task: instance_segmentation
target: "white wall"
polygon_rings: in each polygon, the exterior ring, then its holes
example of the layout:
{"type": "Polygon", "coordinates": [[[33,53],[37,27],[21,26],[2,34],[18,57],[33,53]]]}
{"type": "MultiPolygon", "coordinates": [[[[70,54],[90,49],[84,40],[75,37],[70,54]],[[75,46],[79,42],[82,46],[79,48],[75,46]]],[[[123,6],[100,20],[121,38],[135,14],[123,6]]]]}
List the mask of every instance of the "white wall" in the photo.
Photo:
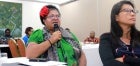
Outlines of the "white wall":
{"type": "MultiPolygon", "coordinates": [[[[42,29],[43,26],[42,26],[39,15],[40,9],[45,5],[47,5],[47,3],[34,2],[28,1],[14,0],[0,0],[2,1],[9,2],[22,3],[22,35],[23,37],[25,35],[24,31],[25,32],[26,27],[30,26],[34,28],[34,29],[38,29],[38,28],[42,29]]],[[[60,7],[58,5],[55,6],[60,7]]]]}
{"type": "Polygon", "coordinates": [[[66,27],[70,28],[71,31],[77,36],[79,40],[83,41],[89,34],[90,31],[94,30],[96,33],[98,37],[99,33],[98,35],[99,31],[99,28],[98,30],[99,24],[99,19],[97,18],[98,14],[97,12],[98,10],[97,3],[99,2],[96,0],[78,0],[78,1],[62,6],[60,6],[60,7],[62,14],[62,26],[66,28],[66,27]]]}
{"type": "MultiPolygon", "coordinates": [[[[82,41],[88,36],[90,31],[94,30],[96,32],[96,36],[98,37],[103,33],[110,31],[110,18],[111,10],[114,4],[115,3],[121,0],[78,0],[78,1],[62,6],[60,6],[60,7],[62,14],[62,25],[65,27],[69,27],[72,31],[73,32],[74,32],[79,39],[81,41],[82,41]]],[[[140,24],[139,20],[140,22],[139,16],[140,18],[140,13],[138,13],[137,16],[136,28],[137,26],[139,30],[140,28],[140,24]]],[[[136,9],[138,9],[140,12],[140,6],[139,4],[140,0],[134,0],[134,5],[135,3],[136,9]]]]}

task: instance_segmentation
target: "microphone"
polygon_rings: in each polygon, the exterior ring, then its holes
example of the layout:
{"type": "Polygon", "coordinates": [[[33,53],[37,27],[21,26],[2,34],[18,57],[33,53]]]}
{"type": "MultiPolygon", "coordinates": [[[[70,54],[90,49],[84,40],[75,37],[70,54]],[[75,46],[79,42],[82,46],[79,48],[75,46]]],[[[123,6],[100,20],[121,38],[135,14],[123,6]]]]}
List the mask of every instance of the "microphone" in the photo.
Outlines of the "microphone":
{"type": "MultiPolygon", "coordinates": [[[[58,31],[59,30],[60,31],[59,27],[57,23],[55,23],[54,26],[54,31],[58,31]]],[[[61,40],[58,40],[57,43],[57,47],[60,48],[61,48],[60,42],[59,41],[61,40]]]]}
{"type": "Polygon", "coordinates": [[[57,23],[55,23],[54,26],[54,31],[58,31],[59,30],[60,31],[59,27],[57,23]]]}

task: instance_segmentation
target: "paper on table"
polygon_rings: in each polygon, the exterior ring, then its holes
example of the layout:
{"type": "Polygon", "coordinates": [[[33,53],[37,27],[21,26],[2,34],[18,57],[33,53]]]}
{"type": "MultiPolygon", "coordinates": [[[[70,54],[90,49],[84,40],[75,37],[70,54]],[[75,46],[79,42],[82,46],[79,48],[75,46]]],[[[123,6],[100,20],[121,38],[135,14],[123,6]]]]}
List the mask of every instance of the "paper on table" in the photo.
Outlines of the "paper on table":
{"type": "Polygon", "coordinates": [[[30,60],[25,57],[18,57],[16,58],[10,58],[6,60],[6,63],[15,63],[16,62],[25,63],[30,62],[28,61],[30,60]]]}
{"type": "Polygon", "coordinates": [[[67,66],[65,64],[67,63],[54,61],[49,61],[47,62],[33,62],[25,63],[32,66],[67,66]]]}
{"type": "Polygon", "coordinates": [[[67,63],[63,62],[54,61],[40,62],[30,62],[28,61],[30,60],[25,57],[17,57],[19,58],[14,58],[6,59],[6,62],[4,63],[16,63],[16,62],[29,65],[34,66],[66,66],[67,63]]]}

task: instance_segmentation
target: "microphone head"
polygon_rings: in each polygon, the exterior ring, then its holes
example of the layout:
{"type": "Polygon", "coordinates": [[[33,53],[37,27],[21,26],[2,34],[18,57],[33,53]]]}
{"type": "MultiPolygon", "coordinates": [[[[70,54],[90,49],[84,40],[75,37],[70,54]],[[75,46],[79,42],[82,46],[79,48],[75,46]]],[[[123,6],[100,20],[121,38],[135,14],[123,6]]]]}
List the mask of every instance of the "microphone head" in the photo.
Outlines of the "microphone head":
{"type": "Polygon", "coordinates": [[[55,23],[54,26],[54,31],[60,30],[59,29],[59,27],[57,23],[55,23]]]}

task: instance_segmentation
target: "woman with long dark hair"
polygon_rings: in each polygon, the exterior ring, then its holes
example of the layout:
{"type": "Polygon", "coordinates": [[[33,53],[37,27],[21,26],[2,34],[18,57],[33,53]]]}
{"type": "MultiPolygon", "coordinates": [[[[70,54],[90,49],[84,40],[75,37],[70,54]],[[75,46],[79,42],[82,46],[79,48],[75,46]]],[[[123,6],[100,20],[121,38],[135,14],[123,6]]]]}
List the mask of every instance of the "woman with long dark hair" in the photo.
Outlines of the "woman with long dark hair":
{"type": "Polygon", "coordinates": [[[137,11],[135,9],[134,4],[129,1],[121,1],[117,3],[113,6],[111,13],[111,29],[109,33],[105,33],[102,35],[101,35],[100,39],[100,43],[99,50],[100,56],[104,66],[140,66],[140,33],[135,27],[136,15],[137,11]]]}

